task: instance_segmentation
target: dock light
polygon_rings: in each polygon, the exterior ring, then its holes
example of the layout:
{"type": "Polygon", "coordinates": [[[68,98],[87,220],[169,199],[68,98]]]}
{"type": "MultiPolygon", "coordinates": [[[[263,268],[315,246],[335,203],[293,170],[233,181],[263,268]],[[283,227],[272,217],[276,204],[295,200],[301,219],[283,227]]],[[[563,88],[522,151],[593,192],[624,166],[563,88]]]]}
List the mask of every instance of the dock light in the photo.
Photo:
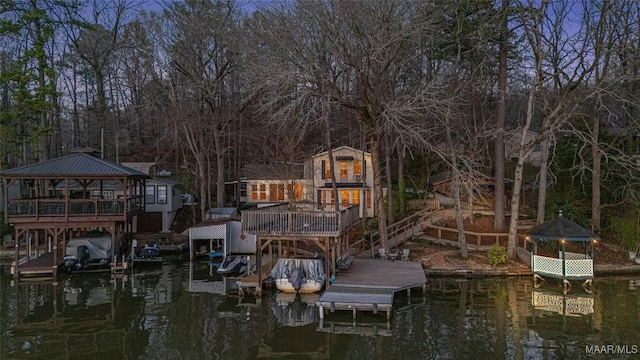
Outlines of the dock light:
{"type": "Polygon", "coordinates": [[[592,239],[592,243],[595,244],[599,243],[598,242],[597,239],[592,239]]]}
{"type": "Polygon", "coordinates": [[[561,239],[560,242],[563,244],[565,244],[565,239],[561,239]]]}

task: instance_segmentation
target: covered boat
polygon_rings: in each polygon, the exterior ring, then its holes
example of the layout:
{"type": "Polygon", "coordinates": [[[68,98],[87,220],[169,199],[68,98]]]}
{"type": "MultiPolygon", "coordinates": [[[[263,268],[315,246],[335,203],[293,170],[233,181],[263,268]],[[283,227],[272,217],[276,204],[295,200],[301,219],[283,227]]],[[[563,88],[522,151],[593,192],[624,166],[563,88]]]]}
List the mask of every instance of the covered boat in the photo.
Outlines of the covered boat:
{"type": "Polygon", "coordinates": [[[104,234],[104,235],[92,237],[76,238],[69,240],[66,247],[64,260],[65,262],[65,267],[68,271],[84,269],[88,268],[91,265],[108,265],[111,257],[111,234],[104,234]]]}
{"type": "Polygon", "coordinates": [[[279,259],[275,266],[272,268],[271,275],[279,291],[287,292],[310,293],[320,291],[325,284],[326,276],[322,259],[279,259]]]}

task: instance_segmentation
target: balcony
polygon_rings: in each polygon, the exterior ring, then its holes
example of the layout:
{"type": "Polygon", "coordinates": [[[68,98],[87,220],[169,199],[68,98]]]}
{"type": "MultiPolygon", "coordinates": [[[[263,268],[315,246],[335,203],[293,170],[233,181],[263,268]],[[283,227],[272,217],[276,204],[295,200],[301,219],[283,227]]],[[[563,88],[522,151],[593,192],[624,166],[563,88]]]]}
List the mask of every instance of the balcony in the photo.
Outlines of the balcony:
{"type": "Polygon", "coordinates": [[[7,204],[7,221],[10,223],[26,223],[42,221],[57,222],[84,221],[125,221],[125,209],[127,217],[131,217],[137,214],[142,210],[144,198],[140,196],[124,200],[126,199],[58,199],[44,198],[15,200],[11,201],[7,204]]]}

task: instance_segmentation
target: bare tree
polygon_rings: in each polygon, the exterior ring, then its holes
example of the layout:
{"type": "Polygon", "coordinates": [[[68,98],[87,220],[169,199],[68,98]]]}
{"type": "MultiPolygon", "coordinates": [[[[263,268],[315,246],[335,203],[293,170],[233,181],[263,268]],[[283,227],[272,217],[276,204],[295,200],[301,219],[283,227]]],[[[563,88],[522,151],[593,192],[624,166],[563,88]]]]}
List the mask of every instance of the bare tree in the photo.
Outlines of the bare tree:
{"type": "Polygon", "coordinates": [[[506,114],[507,67],[508,47],[508,34],[509,36],[507,11],[509,7],[509,0],[502,0],[501,6],[499,50],[498,81],[497,88],[498,92],[496,122],[496,133],[494,141],[494,148],[495,166],[494,173],[495,183],[494,206],[494,229],[499,230],[504,229],[505,225],[505,141],[504,137],[506,114]]]}
{"type": "MultiPolygon", "coordinates": [[[[424,125],[418,121],[419,115],[435,110],[429,95],[434,84],[423,82],[404,94],[396,87],[398,74],[402,73],[415,53],[419,38],[431,30],[434,22],[440,19],[436,16],[427,16],[427,12],[419,9],[419,3],[393,0],[373,1],[304,1],[294,4],[276,5],[256,11],[249,24],[257,51],[249,55],[253,65],[251,82],[256,85],[254,92],[265,98],[264,109],[306,102],[311,98],[327,99],[336,105],[350,110],[362,126],[371,152],[374,177],[375,209],[379,222],[379,231],[382,247],[387,247],[386,218],[382,188],[382,140],[386,129],[397,128],[406,137],[416,136],[424,125]]],[[[303,121],[308,117],[299,113],[297,117],[303,121]]]]}
{"type": "MultiPolygon", "coordinates": [[[[190,147],[195,158],[203,162],[199,167],[200,184],[207,184],[209,175],[207,160],[211,156],[215,157],[216,169],[216,201],[221,207],[225,203],[225,157],[228,149],[226,141],[233,116],[229,116],[227,110],[230,87],[227,81],[238,60],[238,49],[242,42],[238,26],[238,7],[233,1],[214,0],[210,1],[188,1],[184,3],[174,3],[164,12],[170,22],[167,26],[167,52],[171,59],[171,65],[176,71],[174,75],[182,78],[181,83],[188,86],[181,87],[181,91],[194,93],[192,105],[202,110],[202,114],[209,114],[205,117],[197,117],[202,123],[193,129],[186,131],[202,137],[203,129],[208,129],[214,146],[214,151],[202,153],[207,148],[197,148],[197,143],[190,147]]],[[[201,185],[200,194],[202,201],[211,200],[207,193],[206,186],[201,185]]],[[[181,127],[195,125],[197,123],[190,122],[181,127]]]]}
{"type": "Polygon", "coordinates": [[[549,137],[573,115],[577,113],[584,101],[590,97],[592,92],[582,93],[576,97],[571,97],[583,82],[591,75],[593,68],[589,44],[580,27],[569,26],[569,2],[565,1],[551,3],[547,2],[522,1],[517,3],[519,21],[526,40],[531,58],[531,81],[524,124],[518,131],[518,157],[514,174],[514,182],[511,200],[511,215],[509,227],[508,256],[514,259],[517,240],[517,224],[519,217],[520,196],[522,188],[524,164],[535,148],[542,140],[549,137]],[[528,140],[527,133],[538,117],[536,109],[536,99],[547,94],[550,95],[542,100],[543,106],[542,110],[544,121],[540,126],[539,134],[536,139],[528,140]]]}

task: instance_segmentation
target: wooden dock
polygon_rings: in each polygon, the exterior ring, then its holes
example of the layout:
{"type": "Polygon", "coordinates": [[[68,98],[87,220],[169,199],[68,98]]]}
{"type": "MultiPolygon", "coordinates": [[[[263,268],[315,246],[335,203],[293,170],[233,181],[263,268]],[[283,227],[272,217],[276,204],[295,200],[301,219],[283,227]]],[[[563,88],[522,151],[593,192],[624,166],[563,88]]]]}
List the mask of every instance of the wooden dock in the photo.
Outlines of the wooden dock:
{"type": "Polygon", "coordinates": [[[380,311],[385,312],[389,321],[393,303],[393,297],[396,292],[417,287],[424,287],[426,283],[425,273],[420,263],[407,261],[385,261],[373,259],[355,258],[349,272],[340,272],[333,283],[322,295],[317,303],[320,310],[320,317],[323,318],[325,307],[332,312],[339,310],[345,310],[352,311],[354,320],[358,311],[372,311],[375,315],[380,311]]]}
{"type": "Polygon", "coordinates": [[[64,264],[63,254],[61,250],[58,250],[58,264],[54,264],[54,252],[45,253],[36,258],[32,258],[29,262],[23,260],[14,271],[16,276],[26,275],[31,276],[54,276],[54,273],[60,265],[64,264]]]}
{"type": "Polygon", "coordinates": [[[262,284],[270,277],[272,265],[269,263],[262,265],[261,271],[257,271],[256,273],[241,277],[236,281],[238,287],[239,295],[242,296],[247,292],[253,292],[256,296],[260,296],[262,292],[262,284]],[[262,279],[258,279],[259,274],[261,274],[262,279]]]}

